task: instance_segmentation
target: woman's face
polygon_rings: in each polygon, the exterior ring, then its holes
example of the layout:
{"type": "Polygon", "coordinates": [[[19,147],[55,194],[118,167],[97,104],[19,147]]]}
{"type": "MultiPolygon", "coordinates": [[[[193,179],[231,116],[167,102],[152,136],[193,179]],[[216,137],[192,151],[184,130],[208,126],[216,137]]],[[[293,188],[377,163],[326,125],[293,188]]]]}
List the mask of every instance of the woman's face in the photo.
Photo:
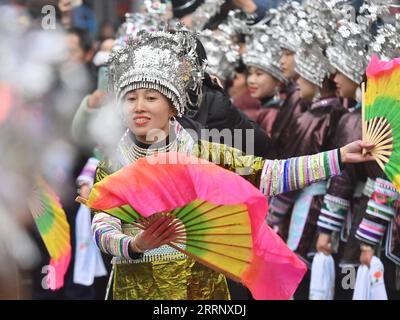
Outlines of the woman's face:
{"type": "Polygon", "coordinates": [[[319,89],[317,85],[314,84],[300,76],[297,81],[300,91],[300,95],[303,100],[310,103],[317,94],[319,89]]]}
{"type": "Polygon", "coordinates": [[[264,98],[272,96],[276,93],[276,89],[279,83],[279,81],[268,73],[260,69],[254,67],[250,67],[247,78],[247,83],[249,92],[252,97],[260,100],[264,98]]]}
{"type": "Polygon", "coordinates": [[[356,91],[358,87],[358,84],[349,79],[348,77],[343,74],[339,72],[338,71],[334,78],[334,82],[336,83],[338,93],[340,97],[347,98],[353,98],[353,100],[356,96],[356,91]]]}
{"type": "Polygon", "coordinates": [[[298,78],[298,74],[295,70],[295,53],[286,49],[282,49],[282,53],[280,61],[280,68],[283,74],[286,79],[291,79],[295,80],[298,78]]]}
{"type": "Polygon", "coordinates": [[[152,143],[160,140],[160,132],[168,136],[169,128],[169,121],[171,117],[175,115],[175,110],[171,105],[170,100],[158,91],[150,89],[139,89],[128,92],[123,99],[123,114],[125,125],[129,128],[139,141],[147,143],[152,143]]]}

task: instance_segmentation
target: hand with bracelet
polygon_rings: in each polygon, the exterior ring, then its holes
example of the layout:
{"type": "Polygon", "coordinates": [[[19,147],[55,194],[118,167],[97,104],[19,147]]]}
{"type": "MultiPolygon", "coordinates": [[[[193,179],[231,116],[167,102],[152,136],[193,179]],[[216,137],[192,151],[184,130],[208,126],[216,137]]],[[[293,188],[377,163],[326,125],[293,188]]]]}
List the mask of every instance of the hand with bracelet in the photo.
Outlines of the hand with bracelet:
{"type": "Polygon", "coordinates": [[[172,217],[161,216],[160,218],[153,221],[148,227],[133,238],[130,242],[130,250],[137,253],[141,253],[149,250],[157,248],[163,245],[167,244],[176,239],[177,235],[174,231],[176,227],[175,225],[170,223],[174,220],[172,217]]]}

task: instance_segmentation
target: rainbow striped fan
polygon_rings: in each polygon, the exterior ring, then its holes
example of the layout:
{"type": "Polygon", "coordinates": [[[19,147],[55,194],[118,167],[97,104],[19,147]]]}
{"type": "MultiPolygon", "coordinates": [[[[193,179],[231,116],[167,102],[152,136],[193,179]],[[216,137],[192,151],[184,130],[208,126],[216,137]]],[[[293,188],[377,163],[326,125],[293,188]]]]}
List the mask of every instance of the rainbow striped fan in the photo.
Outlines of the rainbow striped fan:
{"type": "Polygon", "coordinates": [[[306,270],[304,263],[290,250],[277,234],[270,229],[265,222],[265,215],[267,211],[267,202],[265,196],[256,188],[240,176],[207,161],[198,159],[184,154],[169,152],[143,158],[107,177],[95,184],[88,200],[76,199],[92,209],[105,212],[126,222],[134,224],[144,230],[148,224],[149,219],[153,219],[162,214],[173,215],[176,226],[175,231],[177,238],[169,245],[177,250],[234,280],[239,281],[249,288],[255,299],[289,299],[294,293],[306,270]]]}
{"type": "Polygon", "coordinates": [[[63,287],[64,283],[64,277],[67,271],[71,258],[70,227],[68,223],[66,215],[56,194],[46,182],[43,178],[37,178],[35,190],[29,200],[29,207],[34,219],[36,225],[42,238],[50,256],[50,267],[47,279],[47,285],[52,290],[57,290],[63,287]]]}
{"type": "Polygon", "coordinates": [[[363,140],[370,142],[375,144],[372,154],[381,168],[392,182],[398,191],[400,191],[400,57],[388,62],[380,61],[377,56],[373,56],[367,69],[367,73],[368,81],[362,108],[363,120],[363,140]]]}

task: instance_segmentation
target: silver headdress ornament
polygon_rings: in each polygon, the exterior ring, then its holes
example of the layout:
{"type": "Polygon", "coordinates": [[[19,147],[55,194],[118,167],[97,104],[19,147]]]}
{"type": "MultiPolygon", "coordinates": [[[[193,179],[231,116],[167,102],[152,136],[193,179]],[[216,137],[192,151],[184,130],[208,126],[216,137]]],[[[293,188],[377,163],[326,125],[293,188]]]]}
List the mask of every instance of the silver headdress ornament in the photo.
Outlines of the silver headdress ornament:
{"type": "Polygon", "coordinates": [[[368,19],[371,23],[375,22],[378,18],[382,16],[390,13],[389,8],[393,2],[393,0],[364,0],[363,4],[360,8],[360,13],[363,15],[364,19],[368,19]]]}
{"type": "Polygon", "coordinates": [[[117,32],[116,37],[115,50],[125,45],[130,37],[136,37],[139,32],[143,30],[150,32],[154,32],[165,29],[167,25],[166,21],[162,20],[158,15],[145,14],[139,13],[126,13],[125,16],[126,21],[121,25],[117,32]]]}
{"type": "Polygon", "coordinates": [[[196,40],[191,33],[183,32],[172,33],[163,31],[158,31],[151,33],[146,31],[142,31],[137,34],[136,38],[129,38],[125,46],[111,55],[109,62],[109,69],[110,78],[109,80],[110,90],[115,91],[118,99],[122,99],[127,92],[137,89],[146,88],[157,90],[170,99],[179,116],[183,115],[187,106],[188,98],[188,90],[201,87],[204,74],[203,67],[198,64],[196,52],[196,40]]]}
{"type": "Polygon", "coordinates": [[[205,25],[209,22],[210,19],[217,15],[220,11],[221,7],[225,2],[225,0],[205,0],[203,4],[198,7],[192,14],[192,26],[191,28],[196,31],[200,31],[204,29],[205,25]]]}
{"type": "Polygon", "coordinates": [[[333,40],[333,45],[327,49],[327,55],[330,62],[337,70],[356,83],[361,83],[369,60],[368,52],[370,43],[373,42],[373,36],[371,32],[371,26],[381,14],[387,12],[390,1],[384,0],[365,0],[363,5],[360,9],[360,14],[355,20],[355,13],[348,15],[338,22],[338,27],[333,40]]]}
{"type": "Polygon", "coordinates": [[[200,32],[199,37],[204,47],[207,54],[207,72],[210,74],[215,75],[222,80],[226,80],[234,75],[235,69],[238,66],[240,58],[240,48],[236,41],[237,35],[244,33],[248,33],[249,23],[253,23],[252,15],[245,14],[240,10],[233,10],[228,13],[228,16],[226,22],[219,25],[217,30],[212,31],[207,29],[200,32]]]}
{"type": "Polygon", "coordinates": [[[224,32],[228,34],[233,38],[241,34],[251,34],[251,27],[254,25],[256,16],[254,14],[248,13],[239,9],[235,9],[228,12],[228,17],[227,15],[226,23],[219,25],[219,29],[223,30],[224,32]]]}
{"type": "Polygon", "coordinates": [[[275,29],[263,24],[256,24],[251,29],[252,33],[246,38],[246,51],[243,55],[243,61],[246,65],[255,67],[265,71],[273,76],[281,82],[287,82],[280,69],[279,62],[281,55],[281,47],[280,49],[278,34],[275,29]]]}
{"type": "Polygon", "coordinates": [[[340,1],[323,1],[316,0],[307,2],[305,9],[307,13],[307,19],[300,20],[298,24],[298,31],[301,41],[300,49],[296,52],[295,61],[295,70],[300,76],[321,88],[322,88],[324,79],[332,74],[335,70],[330,64],[325,54],[326,48],[332,44],[332,39],[336,25],[336,17],[334,8],[340,1]]]}
{"type": "Polygon", "coordinates": [[[299,48],[301,40],[297,32],[298,25],[301,21],[305,21],[307,14],[298,2],[294,1],[289,1],[281,5],[276,9],[272,9],[268,12],[276,17],[270,23],[270,27],[275,27],[279,35],[279,43],[281,48],[286,49],[290,51],[295,53],[299,48]]]}
{"type": "Polygon", "coordinates": [[[240,59],[239,46],[235,43],[232,40],[227,34],[218,30],[214,31],[206,29],[202,31],[199,36],[200,39],[205,49],[207,56],[207,66],[206,70],[209,74],[217,76],[220,79],[224,81],[232,77],[240,59]]]}
{"type": "Polygon", "coordinates": [[[154,14],[161,16],[166,20],[172,19],[173,15],[172,10],[172,6],[171,1],[167,0],[144,0],[144,3],[145,13],[154,14]]]}
{"type": "Polygon", "coordinates": [[[388,61],[392,59],[400,56],[400,14],[396,14],[394,24],[386,23],[378,27],[377,34],[375,35],[373,43],[370,46],[370,56],[374,55],[374,54],[378,55],[380,59],[388,61]]]}
{"type": "Polygon", "coordinates": [[[195,57],[196,64],[194,73],[192,77],[188,86],[191,94],[187,94],[187,102],[193,107],[199,107],[201,103],[203,96],[203,84],[204,74],[207,67],[207,61],[201,60],[197,52],[197,45],[199,41],[199,33],[195,31],[189,29],[179,21],[171,20],[169,26],[169,30],[174,33],[181,33],[185,41],[187,50],[190,57],[195,57]],[[196,100],[192,101],[190,97],[194,95],[196,96],[196,100]]]}
{"type": "Polygon", "coordinates": [[[139,31],[145,30],[149,32],[153,32],[166,29],[169,21],[172,17],[172,6],[170,1],[151,0],[144,0],[143,12],[127,13],[125,15],[125,21],[117,31],[115,47],[117,49],[123,46],[127,41],[129,37],[135,37],[139,31]]]}
{"type": "Polygon", "coordinates": [[[342,22],[334,39],[334,46],[327,48],[327,55],[330,62],[337,70],[353,81],[358,84],[362,82],[364,73],[368,62],[367,54],[368,50],[368,43],[372,40],[370,32],[366,25],[361,25],[355,22],[348,21],[346,22],[342,22]]]}
{"type": "Polygon", "coordinates": [[[296,54],[295,59],[295,70],[301,77],[322,88],[324,79],[332,74],[335,70],[330,65],[328,60],[324,54],[322,48],[317,42],[313,42],[308,45],[302,45],[296,54]]]}

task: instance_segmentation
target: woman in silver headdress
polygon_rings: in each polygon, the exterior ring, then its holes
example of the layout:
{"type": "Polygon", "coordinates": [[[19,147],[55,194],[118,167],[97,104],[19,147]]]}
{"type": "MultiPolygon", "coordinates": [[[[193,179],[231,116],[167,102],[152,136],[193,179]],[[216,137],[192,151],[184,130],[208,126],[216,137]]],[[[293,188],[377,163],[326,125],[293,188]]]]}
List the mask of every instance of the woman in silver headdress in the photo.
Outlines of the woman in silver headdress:
{"type": "MultiPolygon", "coordinates": [[[[193,50],[195,46],[193,37],[186,33],[176,33],[158,32],[151,34],[144,32],[135,40],[128,41],[127,45],[115,54],[110,61],[110,79],[112,87],[117,93],[119,104],[118,108],[127,129],[120,141],[116,152],[100,162],[96,172],[96,182],[140,158],[159,152],[180,151],[214,162],[220,158],[219,164],[225,168],[240,173],[249,181],[260,188],[267,195],[288,191],[340,172],[340,162],[347,162],[371,160],[370,155],[364,158],[361,154],[361,147],[372,147],[357,141],[343,148],[311,156],[279,161],[273,161],[251,156],[245,156],[237,149],[199,139],[183,127],[174,119],[183,115],[186,104],[188,88],[193,87],[201,79],[201,73],[193,50]],[[316,169],[306,172],[305,167],[316,169]]],[[[95,215],[92,226],[96,242],[101,250],[114,256],[113,262],[115,267],[113,291],[114,299],[229,299],[229,294],[225,277],[196,262],[165,244],[172,240],[168,234],[170,219],[159,220],[143,233],[131,225],[125,225],[119,220],[101,212],[95,215]]]]}
{"type": "MultiPolygon", "coordinates": [[[[363,80],[368,61],[368,42],[372,41],[372,34],[366,29],[362,31],[363,25],[350,21],[343,21],[334,36],[334,44],[327,49],[327,55],[329,62],[336,70],[334,80],[337,86],[338,95],[342,98],[347,107],[350,111],[341,118],[335,134],[334,145],[347,141],[361,138],[361,101],[356,100],[358,91],[363,80]],[[349,41],[357,44],[355,48],[348,45],[349,41]],[[345,33],[350,30],[349,36],[345,33]],[[364,52],[360,56],[359,52],[364,52]]],[[[337,232],[342,230],[345,220],[335,218],[336,223],[332,223],[333,217],[341,216],[350,209],[350,202],[357,207],[364,184],[361,180],[365,180],[364,168],[348,165],[341,176],[330,179],[329,187],[325,196],[323,207],[318,220],[318,230],[317,251],[329,254],[334,253],[338,247],[338,240],[332,241],[331,234],[337,239],[337,232]]],[[[341,265],[357,265],[358,241],[352,236],[346,247],[343,257],[337,257],[341,265]]],[[[362,97],[358,93],[358,100],[362,97]]],[[[353,221],[358,225],[360,221],[353,221]]],[[[346,230],[347,236],[350,230],[346,230]]]]}
{"type": "Polygon", "coordinates": [[[281,49],[281,57],[279,62],[281,71],[287,83],[282,93],[284,100],[281,105],[280,110],[274,122],[272,130],[272,138],[273,148],[278,158],[286,158],[292,156],[291,143],[291,139],[293,131],[297,124],[297,119],[300,114],[305,111],[305,107],[300,99],[297,81],[299,76],[295,69],[295,55],[299,48],[300,44],[300,39],[297,33],[299,21],[307,15],[297,1],[288,1],[277,8],[276,16],[271,22],[271,26],[276,28],[279,39],[279,45],[281,49]]]}
{"type": "Polygon", "coordinates": [[[254,28],[251,40],[246,47],[246,51],[243,57],[243,62],[248,66],[247,84],[252,97],[261,101],[261,108],[257,120],[261,127],[265,130],[270,138],[272,135],[272,128],[280,108],[281,102],[279,98],[279,93],[281,85],[287,81],[280,70],[279,63],[281,50],[278,41],[273,37],[273,33],[277,31],[272,28],[264,25],[254,28]]]}
{"type": "MultiPolygon", "coordinates": [[[[400,265],[400,248],[399,225],[396,221],[395,215],[400,215],[393,200],[399,197],[392,183],[390,183],[376,163],[363,164],[346,166],[342,175],[330,179],[329,186],[318,221],[318,233],[317,250],[327,254],[336,253],[335,259],[339,268],[354,268],[360,264],[369,266],[374,255],[379,256],[385,268],[384,276],[387,294],[389,299],[399,299],[400,276],[397,270],[400,265]],[[370,213],[384,210],[393,214],[390,219],[384,219],[370,213]],[[376,230],[386,230],[383,232],[371,232],[371,225],[376,230]],[[375,199],[386,199],[378,203],[375,199]]],[[[376,54],[383,60],[390,60],[399,56],[400,39],[399,26],[388,24],[380,25],[375,35],[370,31],[371,21],[365,22],[365,11],[356,21],[342,21],[334,39],[334,45],[327,50],[329,61],[338,70],[335,78],[340,96],[348,100],[348,107],[350,111],[340,119],[335,136],[335,145],[341,145],[362,137],[361,96],[360,84],[365,80],[365,73],[371,54],[376,54]]],[[[338,273],[335,292],[337,299],[352,299],[353,290],[345,290],[341,285],[342,279],[348,275],[344,272],[338,273]]],[[[378,11],[389,5],[385,3],[382,7],[378,7],[378,11]]]]}
{"type": "MultiPolygon", "coordinates": [[[[294,70],[299,76],[297,82],[299,86],[299,92],[303,103],[308,105],[307,109],[296,118],[296,125],[292,128],[292,134],[288,148],[291,156],[296,156],[323,151],[331,148],[337,124],[340,119],[345,112],[340,100],[336,95],[336,87],[332,77],[333,70],[325,54],[325,50],[328,45],[333,34],[332,26],[327,21],[334,20],[334,15],[322,14],[323,6],[322,2],[318,2],[317,8],[307,7],[307,17],[299,23],[298,32],[300,42],[294,58],[294,70]]],[[[272,200],[269,210],[268,223],[280,229],[290,248],[302,257],[304,261],[310,263],[314,252],[314,236],[316,228],[316,222],[321,208],[323,197],[327,187],[326,182],[322,181],[312,185],[299,192],[286,195],[280,195],[272,200]]],[[[308,285],[305,277],[295,298],[308,299],[308,285]]]]}

